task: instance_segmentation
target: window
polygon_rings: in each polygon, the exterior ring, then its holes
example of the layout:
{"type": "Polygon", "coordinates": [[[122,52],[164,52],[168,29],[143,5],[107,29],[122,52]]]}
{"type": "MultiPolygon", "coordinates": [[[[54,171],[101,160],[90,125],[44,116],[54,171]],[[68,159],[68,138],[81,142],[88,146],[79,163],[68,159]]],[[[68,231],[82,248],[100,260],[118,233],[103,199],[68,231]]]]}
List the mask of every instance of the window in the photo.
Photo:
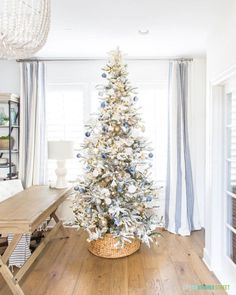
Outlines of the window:
{"type": "MultiPolygon", "coordinates": [[[[48,140],[72,140],[75,145],[75,157],[76,155],[76,151],[81,143],[83,139],[84,113],[84,92],[82,87],[78,85],[49,85],[47,93],[47,101],[46,105],[47,113],[47,126],[48,140]]],[[[80,166],[78,161],[72,160],[67,161],[68,176],[67,176],[69,180],[75,180],[79,172],[80,166]]],[[[49,181],[55,180],[55,168],[56,164],[54,160],[49,160],[48,166],[48,171],[49,181]]]]}
{"type": "Polygon", "coordinates": [[[226,110],[226,138],[227,142],[226,159],[226,192],[227,204],[226,223],[227,235],[226,239],[227,247],[227,254],[236,265],[236,93],[231,93],[227,95],[226,110]]]}
{"type": "Polygon", "coordinates": [[[150,141],[150,145],[153,149],[154,153],[153,165],[152,169],[153,177],[160,185],[165,185],[167,162],[167,123],[168,109],[167,90],[167,86],[163,85],[151,85],[140,85],[138,90],[139,94],[139,99],[138,103],[141,108],[141,114],[143,118],[145,126],[145,136],[148,141],[150,141]]]}

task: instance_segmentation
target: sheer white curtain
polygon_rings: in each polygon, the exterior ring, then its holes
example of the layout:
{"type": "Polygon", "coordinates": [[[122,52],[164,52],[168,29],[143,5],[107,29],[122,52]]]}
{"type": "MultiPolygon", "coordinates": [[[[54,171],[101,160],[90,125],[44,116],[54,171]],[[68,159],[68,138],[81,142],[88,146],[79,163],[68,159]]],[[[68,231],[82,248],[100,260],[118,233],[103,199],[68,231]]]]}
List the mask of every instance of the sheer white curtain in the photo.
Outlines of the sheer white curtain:
{"type": "Polygon", "coordinates": [[[44,63],[36,61],[37,62],[25,62],[21,63],[21,115],[20,119],[21,123],[20,144],[20,178],[26,188],[32,185],[39,185],[47,183],[47,148],[46,125],[45,93],[45,67],[44,63]]]}
{"type": "Polygon", "coordinates": [[[194,193],[191,158],[188,129],[188,105],[190,97],[189,94],[189,78],[190,66],[189,62],[176,62],[170,62],[169,83],[169,95],[168,118],[168,154],[167,159],[168,163],[167,168],[166,194],[165,201],[165,223],[166,229],[173,233],[177,233],[181,235],[190,235],[191,231],[201,229],[197,200],[194,193]]]}

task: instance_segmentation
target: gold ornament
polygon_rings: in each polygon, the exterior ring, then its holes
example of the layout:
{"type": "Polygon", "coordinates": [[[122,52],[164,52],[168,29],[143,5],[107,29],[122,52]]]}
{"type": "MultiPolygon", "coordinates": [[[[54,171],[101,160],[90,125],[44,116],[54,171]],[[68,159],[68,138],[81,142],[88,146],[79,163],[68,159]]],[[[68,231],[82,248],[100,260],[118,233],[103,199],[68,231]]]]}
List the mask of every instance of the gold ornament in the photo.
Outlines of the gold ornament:
{"type": "Polygon", "coordinates": [[[107,185],[111,180],[111,177],[106,177],[104,180],[107,185]]]}
{"type": "Polygon", "coordinates": [[[106,187],[107,185],[107,183],[103,180],[101,181],[99,182],[101,183],[99,183],[101,187],[106,187]]]}
{"type": "Polygon", "coordinates": [[[120,127],[121,126],[117,125],[114,127],[114,130],[117,134],[120,130],[120,127]]]}
{"type": "Polygon", "coordinates": [[[137,209],[141,214],[144,210],[144,207],[140,206],[138,206],[137,209]]]}
{"type": "Polygon", "coordinates": [[[145,157],[145,153],[142,153],[140,158],[142,159],[140,160],[145,160],[146,156],[145,157]]]}

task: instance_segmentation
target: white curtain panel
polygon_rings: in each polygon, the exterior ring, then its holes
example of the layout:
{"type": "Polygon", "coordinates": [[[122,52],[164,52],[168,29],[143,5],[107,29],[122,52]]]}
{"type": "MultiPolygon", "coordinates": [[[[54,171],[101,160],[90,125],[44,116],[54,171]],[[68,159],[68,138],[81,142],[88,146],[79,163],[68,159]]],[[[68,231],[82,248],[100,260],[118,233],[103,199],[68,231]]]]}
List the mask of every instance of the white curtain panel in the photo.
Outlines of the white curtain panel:
{"type": "Polygon", "coordinates": [[[20,152],[20,178],[26,188],[35,185],[42,185],[47,183],[47,148],[46,125],[45,93],[45,65],[41,62],[36,61],[34,62],[25,62],[21,63],[21,117],[20,152]]]}
{"type": "Polygon", "coordinates": [[[169,94],[168,117],[168,155],[166,188],[165,207],[165,226],[168,231],[185,236],[186,235],[190,235],[191,231],[201,229],[197,201],[194,194],[192,171],[188,129],[188,110],[189,90],[189,82],[190,62],[175,61],[170,63],[169,76],[169,94]]]}

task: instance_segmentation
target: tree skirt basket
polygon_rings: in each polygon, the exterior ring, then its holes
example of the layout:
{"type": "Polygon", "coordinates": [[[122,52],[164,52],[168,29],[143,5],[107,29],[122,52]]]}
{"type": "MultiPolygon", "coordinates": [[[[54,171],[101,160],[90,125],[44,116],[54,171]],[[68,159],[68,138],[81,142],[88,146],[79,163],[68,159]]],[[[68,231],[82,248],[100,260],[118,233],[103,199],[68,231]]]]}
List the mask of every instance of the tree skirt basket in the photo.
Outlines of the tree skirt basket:
{"type": "Polygon", "coordinates": [[[88,249],[91,253],[97,256],[107,258],[119,258],[128,256],[139,250],[140,246],[140,241],[136,239],[132,240],[131,239],[131,243],[126,242],[123,248],[116,248],[115,245],[117,243],[117,239],[112,236],[114,235],[110,234],[106,234],[103,238],[89,242],[88,249]]]}

